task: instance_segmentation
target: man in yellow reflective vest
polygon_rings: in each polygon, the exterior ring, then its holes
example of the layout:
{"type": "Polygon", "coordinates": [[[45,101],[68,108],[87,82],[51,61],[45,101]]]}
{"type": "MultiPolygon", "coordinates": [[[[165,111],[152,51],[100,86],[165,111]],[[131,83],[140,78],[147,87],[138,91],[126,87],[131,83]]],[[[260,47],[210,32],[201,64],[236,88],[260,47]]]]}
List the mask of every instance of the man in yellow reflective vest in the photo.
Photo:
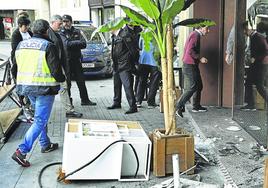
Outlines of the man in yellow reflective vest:
{"type": "Polygon", "coordinates": [[[49,23],[45,20],[40,19],[33,22],[32,30],[34,34],[32,38],[21,42],[19,44],[16,51],[16,61],[18,66],[17,81],[17,90],[18,94],[28,96],[35,110],[34,121],[32,125],[26,133],[22,142],[12,156],[12,159],[22,166],[25,167],[29,167],[30,163],[26,159],[26,154],[31,151],[34,142],[39,135],[39,140],[42,154],[58,149],[58,144],[51,142],[47,134],[47,124],[53,105],[55,96],[58,92],[60,88],[59,82],[64,82],[65,80],[60,64],[57,48],[48,38],[49,23]]]}

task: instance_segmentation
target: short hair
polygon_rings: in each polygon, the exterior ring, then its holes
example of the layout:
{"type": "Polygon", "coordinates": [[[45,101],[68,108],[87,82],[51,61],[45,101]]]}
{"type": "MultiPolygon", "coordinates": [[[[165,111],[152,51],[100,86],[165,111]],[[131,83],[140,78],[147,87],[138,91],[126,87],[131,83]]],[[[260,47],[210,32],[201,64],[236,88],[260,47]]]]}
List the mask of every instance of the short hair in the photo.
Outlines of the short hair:
{"type": "Polygon", "coordinates": [[[62,17],[61,16],[56,14],[57,15],[53,15],[50,19],[50,23],[52,23],[56,21],[62,21],[62,17]]]}
{"type": "Polygon", "coordinates": [[[38,19],[34,21],[32,27],[32,29],[33,33],[38,34],[46,34],[47,30],[49,29],[49,25],[48,21],[42,19],[38,19]]]}
{"type": "Polygon", "coordinates": [[[258,23],[256,28],[258,32],[262,33],[266,32],[267,28],[267,27],[264,22],[259,22],[261,23],[258,23]]]}
{"type": "Polygon", "coordinates": [[[27,17],[23,16],[22,16],[18,18],[17,23],[20,28],[22,25],[26,25],[26,26],[30,24],[31,22],[27,17]]]}

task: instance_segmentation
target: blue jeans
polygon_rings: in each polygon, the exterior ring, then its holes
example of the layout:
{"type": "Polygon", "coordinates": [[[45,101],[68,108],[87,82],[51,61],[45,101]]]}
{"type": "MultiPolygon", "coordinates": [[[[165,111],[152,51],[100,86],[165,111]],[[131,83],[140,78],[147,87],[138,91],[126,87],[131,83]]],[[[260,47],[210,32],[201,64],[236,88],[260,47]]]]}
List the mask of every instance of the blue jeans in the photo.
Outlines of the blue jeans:
{"type": "Polygon", "coordinates": [[[34,117],[34,121],[30,128],[27,131],[22,143],[19,145],[19,149],[21,153],[25,154],[31,151],[33,144],[39,135],[40,135],[39,141],[42,149],[46,147],[50,144],[50,140],[47,134],[47,123],[50,116],[54,101],[55,97],[54,95],[48,95],[44,96],[40,95],[42,96],[28,96],[30,100],[32,105],[34,106],[35,112],[34,117]]]}

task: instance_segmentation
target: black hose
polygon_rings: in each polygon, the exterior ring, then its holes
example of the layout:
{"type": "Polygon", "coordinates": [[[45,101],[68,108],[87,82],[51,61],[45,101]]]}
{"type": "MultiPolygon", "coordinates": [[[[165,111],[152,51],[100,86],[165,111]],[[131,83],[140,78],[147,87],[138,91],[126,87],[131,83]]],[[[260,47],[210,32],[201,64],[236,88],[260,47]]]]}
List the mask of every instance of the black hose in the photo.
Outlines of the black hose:
{"type": "MultiPolygon", "coordinates": [[[[93,159],[89,162],[77,169],[70,173],[66,175],[61,178],[58,177],[57,180],[59,182],[65,179],[69,176],[81,170],[86,167],[92,163],[98,158],[110,147],[114,144],[120,142],[128,142],[124,140],[118,140],[110,144],[100,153],[93,159]]],[[[42,168],[39,174],[38,179],[38,183],[40,188],[43,188],[41,181],[41,178],[43,173],[45,169],[51,166],[56,165],[62,164],[62,162],[55,162],[48,164],[42,168]]],[[[136,178],[139,168],[139,161],[138,156],[135,149],[132,144],[128,143],[128,144],[132,149],[134,153],[137,163],[136,171],[134,177],[135,178],[136,178]]]]}
{"type": "MultiPolygon", "coordinates": [[[[100,153],[93,159],[89,162],[77,169],[72,172],[71,172],[63,177],[62,178],[58,178],[57,181],[59,182],[65,179],[69,176],[81,170],[86,167],[92,163],[97,159],[110,147],[115,144],[119,142],[128,142],[124,140],[117,140],[110,144],[100,153]]],[[[137,161],[137,165],[136,172],[134,177],[136,177],[139,169],[139,162],[137,154],[134,148],[131,144],[129,144],[131,147],[135,155],[137,161]]]]}
{"type": "Polygon", "coordinates": [[[38,183],[40,188],[42,188],[43,187],[41,181],[41,179],[42,175],[46,168],[51,167],[49,166],[59,165],[63,163],[61,162],[54,162],[49,164],[48,164],[42,168],[38,176],[38,183]]]}

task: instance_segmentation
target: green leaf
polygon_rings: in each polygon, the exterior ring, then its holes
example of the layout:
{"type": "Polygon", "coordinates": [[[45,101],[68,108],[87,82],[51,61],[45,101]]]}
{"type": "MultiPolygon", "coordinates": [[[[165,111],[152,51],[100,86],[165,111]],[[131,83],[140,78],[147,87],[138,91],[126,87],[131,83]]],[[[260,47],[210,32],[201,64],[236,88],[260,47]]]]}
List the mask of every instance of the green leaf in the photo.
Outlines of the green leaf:
{"type": "Polygon", "coordinates": [[[108,22],[107,23],[100,26],[92,33],[91,38],[92,39],[98,31],[99,32],[108,32],[113,30],[117,30],[121,28],[126,24],[130,21],[129,20],[125,18],[119,17],[115,19],[108,22]]]}
{"type": "Polygon", "coordinates": [[[160,13],[157,6],[154,1],[150,0],[130,0],[130,2],[136,6],[138,8],[142,9],[146,15],[147,15],[151,18],[155,20],[159,18],[160,14],[160,13]]]}
{"type": "Polygon", "coordinates": [[[120,6],[129,18],[133,21],[134,21],[134,25],[135,23],[135,22],[145,27],[148,27],[152,29],[152,30],[156,30],[154,29],[156,28],[154,24],[153,24],[145,17],[134,10],[122,5],[120,5],[120,6]]]}
{"type": "Polygon", "coordinates": [[[167,24],[171,22],[172,22],[172,21],[176,15],[180,13],[182,10],[184,6],[184,0],[172,0],[168,2],[167,1],[165,7],[163,11],[162,18],[162,22],[163,24],[167,24]]]}
{"type": "Polygon", "coordinates": [[[178,23],[173,25],[173,29],[174,28],[178,26],[196,27],[214,26],[217,24],[213,21],[209,19],[201,18],[193,18],[191,19],[187,19],[182,21],[178,23]]]}
{"type": "Polygon", "coordinates": [[[146,52],[150,51],[150,44],[153,38],[152,32],[150,31],[146,31],[141,33],[141,37],[143,38],[144,43],[144,47],[145,51],[148,51],[146,52]]]}

